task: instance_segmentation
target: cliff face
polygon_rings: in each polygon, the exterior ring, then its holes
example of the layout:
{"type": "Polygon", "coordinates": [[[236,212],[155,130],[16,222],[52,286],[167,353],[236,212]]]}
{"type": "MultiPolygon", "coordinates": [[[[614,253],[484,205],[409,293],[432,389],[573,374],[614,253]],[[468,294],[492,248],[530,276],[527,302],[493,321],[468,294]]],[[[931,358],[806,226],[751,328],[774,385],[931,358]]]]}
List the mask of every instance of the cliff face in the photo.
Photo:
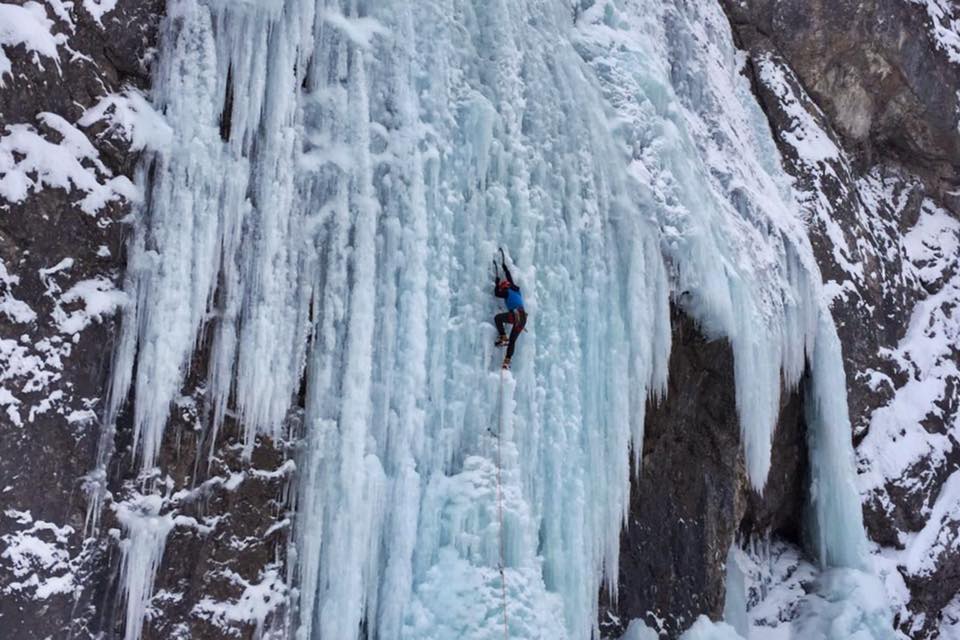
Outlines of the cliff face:
{"type": "MultiPolygon", "coordinates": [[[[724,3],[738,43],[748,54],[746,71],[766,114],[808,219],[811,237],[824,278],[832,294],[831,306],[842,342],[866,523],[870,537],[877,543],[875,559],[896,610],[895,623],[908,638],[932,637],[957,621],[958,574],[957,516],[958,414],[958,265],[960,138],[957,125],[960,54],[955,36],[959,17],[955,6],[937,2],[770,2],[763,0],[731,0],[724,3]]],[[[633,584],[629,575],[622,577],[621,607],[634,616],[647,609],[653,619],[702,612],[716,617],[723,585],[717,578],[678,590],[701,599],[697,606],[662,607],[672,594],[633,584]]],[[[633,494],[633,514],[624,536],[624,563],[629,567],[638,549],[647,549],[642,531],[663,519],[646,519],[651,512],[662,513],[644,486],[645,471],[633,494]]],[[[701,470],[704,483],[720,493],[726,521],[741,521],[733,494],[737,485],[733,471],[718,475],[707,466],[701,470]]],[[[731,535],[702,510],[695,534],[722,545],[731,535]]],[[[636,575],[679,567],[679,560],[655,561],[664,555],[647,551],[636,575]]],[[[732,392],[721,387],[698,399],[666,401],[707,406],[732,392]]],[[[669,504],[678,523],[684,498],[699,495],[697,488],[686,488],[669,504]]],[[[726,432],[722,418],[702,423],[701,433],[726,432]]],[[[671,383],[671,392],[681,398],[698,393],[671,383]]],[[[660,413],[654,411],[647,426],[656,428],[660,413]]],[[[671,426],[682,435],[684,420],[676,419],[671,426]]],[[[684,376],[671,360],[671,375],[684,376]]]]}
{"type": "Polygon", "coordinates": [[[143,638],[247,637],[285,602],[282,562],[273,549],[288,533],[285,487],[294,470],[283,448],[264,442],[245,463],[230,422],[213,441],[199,441],[205,373],[197,369],[185,386],[162,447],[165,477],[139,477],[131,453],[130,416],[121,415],[115,437],[100,440],[113,350],[121,309],[127,303],[122,288],[129,224],[142,195],[134,185],[134,170],[143,153],[165,143],[164,126],[144,98],[165,2],[120,1],[112,10],[93,2],[0,4],[0,32],[15,20],[30,37],[4,44],[0,58],[0,286],[0,507],[0,635],[17,639],[113,637],[131,624],[125,617],[127,601],[141,599],[151,612],[143,638]],[[136,565],[132,552],[145,553],[151,532],[125,529],[122,515],[130,510],[160,514],[152,525],[172,528],[165,551],[161,545],[155,594],[118,592],[122,572],[151,570],[136,565]],[[163,504],[153,504],[142,496],[146,486],[162,487],[163,504]],[[91,491],[106,488],[97,510],[90,513],[91,491]],[[107,476],[96,477],[99,450],[107,476]]]}
{"type": "Polygon", "coordinates": [[[958,291],[957,287],[960,142],[957,123],[960,58],[956,37],[959,15],[955,4],[940,2],[774,2],[743,0],[724,3],[737,38],[748,54],[748,71],[810,220],[811,237],[824,278],[833,293],[831,306],[842,339],[866,523],[870,537],[878,544],[876,559],[895,605],[898,628],[913,639],[934,635],[942,624],[954,624],[960,583],[955,569],[958,564],[956,493],[958,450],[958,291]]]}
{"type": "Polygon", "coordinates": [[[768,0],[731,0],[724,3],[735,31],[752,54],[780,54],[820,110],[861,173],[876,165],[896,163],[923,182],[927,193],[956,211],[960,145],[956,127],[958,99],[956,88],[960,78],[960,42],[956,39],[958,15],[954,4],[937,0],[873,0],[866,2],[776,2],[768,0]]]}
{"type": "MultiPolygon", "coordinates": [[[[85,607],[74,608],[74,597],[81,591],[92,594],[100,588],[89,579],[95,550],[84,538],[86,503],[82,479],[95,466],[101,404],[103,400],[118,307],[124,303],[118,287],[124,268],[124,218],[136,193],[131,178],[139,154],[115,118],[90,115],[128,87],[135,92],[146,85],[160,2],[126,2],[105,17],[91,13],[79,3],[73,10],[27,2],[0,5],[2,32],[15,23],[24,24],[28,35],[22,42],[5,40],[0,59],[0,162],[3,177],[0,189],[0,340],[0,452],[0,541],[0,626],[21,638],[62,637],[71,626],[83,631],[93,613],[85,607]]],[[[119,118],[118,107],[130,114],[131,103],[124,98],[108,110],[119,118]]]]}
{"type": "MultiPolygon", "coordinates": [[[[804,211],[843,346],[850,411],[868,534],[876,544],[874,557],[895,609],[895,625],[908,638],[932,637],[958,620],[957,541],[958,389],[958,265],[960,169],[958,9],[943,2],[772,2],[764,0],[729,0],[723,3],[739,46],[747,52],[745,71],[763,108],[804,211]]],[[[690,328],[675,322],[670,387],[665,402],[648,416],[643,468],[631,494],[631,514],[623,535],[619,599],[600,620],[613,634],[635,616],[675,637],[700,612],[719,618],[724,602],[724,551],[738,525],[741,543],[756,553],[755,539],[767,536],[803,547],[803,536],[793,527],[804,499],[795,492],[785,501],[774,478],[762,497],[747,488],[742,474],[729,464],[738,452],[729,356],[721,345],[690,342],[690,328]],[[747,502],[779,505],[784,511],[779,518],[758,522],[743,513],[747,502]],[[692,505],[710,493],[709,507],[692,505]]],[[[803,400],[794,394],[781,416],[775,451],[791,442],[802,444],[803,422],[788,408],[803,400]]],[[[764,621],[761,597],[748,592],[748,605],[765,625],[778,617],[764,621]]],[[[803,469],[773,464],[796,481],[803,469]]]]}
{"type": "MultiPolygon", "coordinates": [[[[120,0],[113,9],[92,1],[42,4],[7,0],[0,17],[33,25],[34,38],[0,44],[0,384],[0,629],[17,629],[17,639],[120,637],[146,615],[143,638],[255,637],[265,625],[282,630],[290,598],[287,557],[299,408],[288,416],[289,442],[260,439],[246,461],[232,416],[217,435],[206,431],[209,340],[202,340],[159,449],[163,475],[140,475],[132,448],[131,407],[119,416],[116,433],[101,434],[113,347],[117,337],[124,271],[148,266],[126,264],[125,245],[139,199],[134,168],[147,152],[166,143],[163,124],[145,101],[164,2],[120,0]],[[121,576],[137,571],[155,590],[120,593],[121,576]],[[133,512],[155,529],[132,529],[124,515],[133,512]],[[132,550],[153,561],[134,564],[132,550]],[[158,545],[152,531],[170,532],[158,545]]],[[[903,635],[926,639],[960,618],[960,487],[958,428],[960,376],[960,137],[957,126],[960,74],[957,10],[947,1],[726,0],[724,4],[749,74],[802,203],[843,344],[865,519],[903,635]]],[[[637,617],[675,637],[702,612],[718,619],[723,613],[731,543],[753,545],[771,535],[796,589],[807,577],[798,558],[807,479],[803,392],[789,389],[782,403],[770,479],[762,496],[749,489],[739,439],[731,349],[723,340],[708,341],[682,311],[674,310],[669,391],[648,407],[641,468],[632,483],[629,518],[621,538],[618,599],[602,594],[601,629],[615,636],[637,617]]]]}

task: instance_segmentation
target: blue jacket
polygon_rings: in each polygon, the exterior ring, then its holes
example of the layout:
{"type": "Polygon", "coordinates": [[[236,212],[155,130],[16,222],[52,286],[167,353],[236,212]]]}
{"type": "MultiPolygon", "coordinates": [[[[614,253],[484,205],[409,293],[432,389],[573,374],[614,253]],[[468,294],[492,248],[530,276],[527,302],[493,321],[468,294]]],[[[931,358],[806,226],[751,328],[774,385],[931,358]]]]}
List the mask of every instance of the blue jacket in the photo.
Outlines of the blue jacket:
{"type": "Polygon", "coordinates": [[[501,265],[504,271],[505,280],[501,281],[498,276],[494,273],[494,296],[504,299],[506,306],[509,311],[513,311],[524,306],[523,298],[519,288],[514,282],[511,274],[504,261],[501,265]],[[500,285],[508,285],[502,287],[500,285]]]}
{"type": "Polygon", "coordinates": [[[523,298],[519,288],[514,285],[507,292],[505,300],[506,306],[509,311],[512,311],[518,308],[522,308],[524,305],[523,298]]]}

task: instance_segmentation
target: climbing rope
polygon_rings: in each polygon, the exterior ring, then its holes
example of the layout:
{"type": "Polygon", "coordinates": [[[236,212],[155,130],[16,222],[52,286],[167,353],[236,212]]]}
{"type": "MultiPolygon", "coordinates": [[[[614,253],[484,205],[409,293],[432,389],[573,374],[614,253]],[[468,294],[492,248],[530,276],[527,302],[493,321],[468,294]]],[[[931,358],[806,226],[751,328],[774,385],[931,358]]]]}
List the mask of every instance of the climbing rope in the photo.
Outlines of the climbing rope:
{"type": "Polygon", "coordinates": [[[504,372],[501,369],[500,377],[498,411],[497,454],[497,489],[499,536],[499,546],[500,560],[499,569],[501,580],[501,587],[504,633],[505,640],[509,640],[509,631],[507,613],[507,604],[505,578],[505,553],[503,509],[503,494],[501,473],[502,461],[503,402],[504,372]]]}

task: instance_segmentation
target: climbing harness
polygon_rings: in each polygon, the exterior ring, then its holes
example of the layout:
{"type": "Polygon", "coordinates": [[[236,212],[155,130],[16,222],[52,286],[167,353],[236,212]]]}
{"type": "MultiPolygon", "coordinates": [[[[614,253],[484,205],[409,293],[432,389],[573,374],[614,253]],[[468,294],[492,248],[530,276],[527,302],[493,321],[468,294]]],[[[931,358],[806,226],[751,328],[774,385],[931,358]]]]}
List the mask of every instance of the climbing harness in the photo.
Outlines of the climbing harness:
{"type": "Polygon", "coordinates": [[[499,546],[500,560],[499,569],[501,580],[501,587],[504,633],[505,640],[509,640],[509,631],[507,613],[507,605],[505,579],[505,553],[503,509],[503,495],[501,471],[502,463],[502,441],[503,419],[503,393],[505,374],[505,370],[501,370],[500,376],[498,410],[497,453],[497,489],[499,536],[499,546]]]}

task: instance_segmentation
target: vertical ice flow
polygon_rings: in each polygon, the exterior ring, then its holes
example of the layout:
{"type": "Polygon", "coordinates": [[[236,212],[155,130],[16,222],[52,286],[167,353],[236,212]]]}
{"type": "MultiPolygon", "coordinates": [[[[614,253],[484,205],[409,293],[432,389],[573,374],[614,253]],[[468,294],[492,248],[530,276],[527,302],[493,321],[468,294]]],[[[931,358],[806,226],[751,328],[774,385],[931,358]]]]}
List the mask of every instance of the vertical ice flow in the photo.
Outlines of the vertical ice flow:
{"type": "MultiPolygon", "coordinates": [[[[812,509],[826,564],[857,564],[863,532],[857,517],[822,526],[853,500],[845,403],[823,392],[843,377],[839,346],[820,300],[818,272],[762,113],[752,97],[722,12],[715,2],[608,1],[572,7],[561,1],[170,0],[154,82],[154,102],[175,126],[175,144],[148,159],[139,177],[149,197],[136,221],[126,286],[133,299],[118,342],[98,480],[109,455],[113,424],[132,388],[135,452],[143,470],[156,466],[171,403],[178,397],[195,349],[204,346],[208,427],[214,436],[229,413],[241,426],[248,455],[258,435],[285,437],[286,414],[304,385],[304,444],[298,464],[297,522],[290,575],[300,595],[295,612],[298,638],[501,638],[505,586],[510,637],[588,638],[595,630],[599,588],[616,589],[619,534],[628,503],[631,446],[639,467],[646,398],[665,390],[671,297],[712,335],[729,337],[734,348],[738,406],[750,479],[759,490],[765,482],[781,387],[796,385],[810,359],[817,403],[811,447],[817,491],[840,493],[812,509]],[[490,259],[499,244],[507,247],[531,317],[511,373],[501,377],[493,341],[490,259]],[[502,446],[503,523],[497,516],[496,437],[502,446]],[[506,584],[499,578],[501,535],[506,584]]],[[[137,638],[142,606],[128,607],[128,633],[137,638]]]]}
{"type": "Polygon", "coordinates": [[[167,537],[174,524],[174,518],[170,515],[160,515],[161,499],[158,495],[141,496],[134,505],[118,505],[116,515],[127,536],[121,546],[122,554],[120,572],[120,597],[125,604],[124,640],[139,640],[147,610],[153,593],[153,585],[165,547],[167,537]]]}

